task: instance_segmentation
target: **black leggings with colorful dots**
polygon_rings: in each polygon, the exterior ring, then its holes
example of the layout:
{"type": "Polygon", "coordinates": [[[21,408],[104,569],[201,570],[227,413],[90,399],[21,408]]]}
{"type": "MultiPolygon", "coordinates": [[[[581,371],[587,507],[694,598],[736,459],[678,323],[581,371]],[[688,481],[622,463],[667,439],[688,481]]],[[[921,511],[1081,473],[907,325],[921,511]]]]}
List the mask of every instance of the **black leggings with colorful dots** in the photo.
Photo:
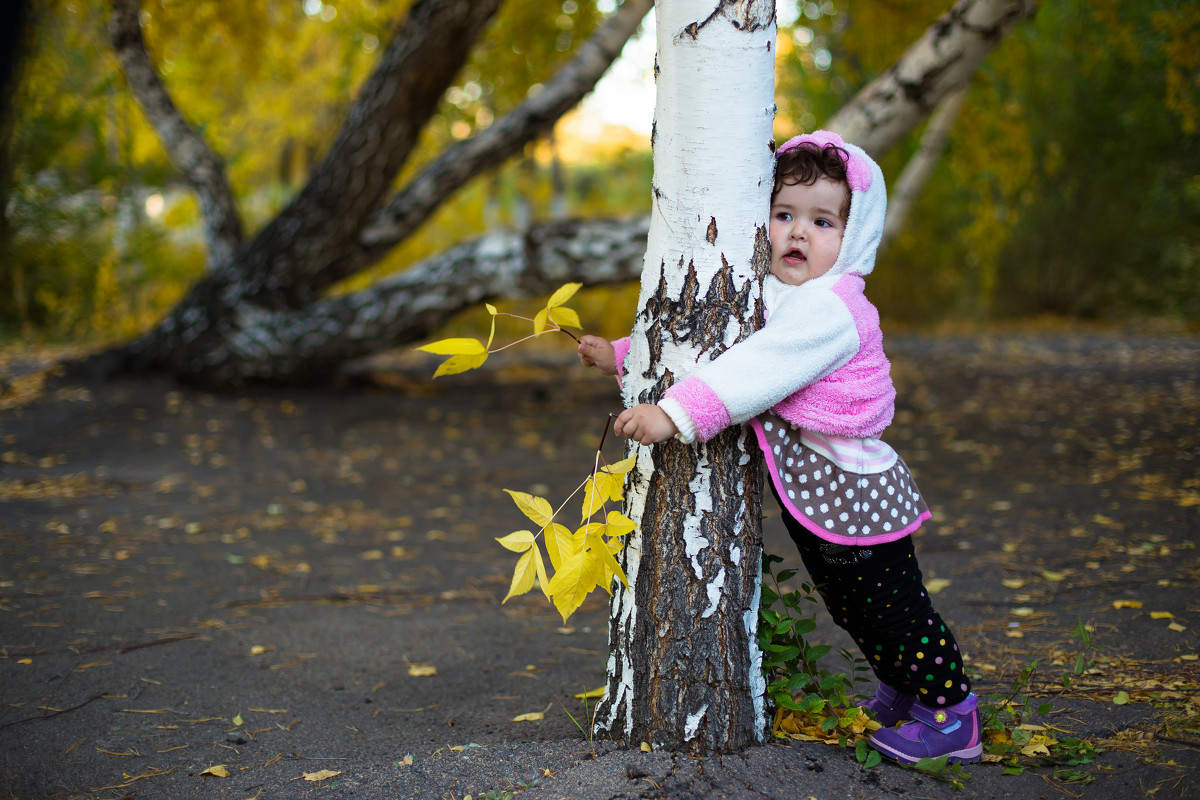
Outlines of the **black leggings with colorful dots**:
{"type": "Polygon", "coordinates": [[[935,707],[953,706],[966,698],[971,685],[964,672],[961,655],[953,635],[934,608],[923,584],[911,536],[887,543],[862,546],[839,545],[826,541],[809,531],[784,511],[782,517],[809,573],[835,622],[853,637],[878,679],[900,692],[916,696],[922,704],[935,707]]]}

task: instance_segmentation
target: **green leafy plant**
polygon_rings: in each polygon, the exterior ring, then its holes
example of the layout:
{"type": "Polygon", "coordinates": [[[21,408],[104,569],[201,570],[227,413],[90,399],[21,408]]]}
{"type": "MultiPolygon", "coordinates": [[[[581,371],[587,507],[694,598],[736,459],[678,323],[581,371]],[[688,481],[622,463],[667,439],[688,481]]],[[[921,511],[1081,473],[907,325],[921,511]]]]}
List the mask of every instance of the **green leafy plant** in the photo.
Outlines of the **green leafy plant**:
{"type": "MultiPolygon", "coordinates": [[[[870,680],[863,673],[871,672],[863,659],[844,649],[839,653],[848,666],[848,672],[835,672],[820,666],[819,661],[833,649],[831,645],[811,643],[806,637],[816,629],[815,613],[806,613],[807,605],[819,603],[815,586],[803,582],[797,591],[788,591],[781,584],[796,576],[798,570],[788,569],[775,573],[774,565],[783,561],[781,557],[764,553],[758,641],[763,655],[763,670],[769,697],[776,707],[773,729],[776,735],[843,744],[853,741],[864,743],[869,732],[880,727],[867,711],[855,705],[854,684],[870,680]]],[[[861,753],[859,761],[873,767],[879,760],[858,749],[861,753]]]]}

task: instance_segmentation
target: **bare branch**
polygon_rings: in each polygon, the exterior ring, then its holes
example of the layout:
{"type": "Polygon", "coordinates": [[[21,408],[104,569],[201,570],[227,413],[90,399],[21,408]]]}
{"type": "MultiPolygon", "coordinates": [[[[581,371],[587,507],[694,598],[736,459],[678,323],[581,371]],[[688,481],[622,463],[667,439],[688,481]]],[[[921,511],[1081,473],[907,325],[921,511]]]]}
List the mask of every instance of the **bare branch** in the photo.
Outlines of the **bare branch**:
{"type": "Polygon", "coordinates": [[[839,132],[846,140],[854,142],[873,154],[884,153],[925,118],[948,93],[967,84],[973,72],[1009,30],[1035,13],[1037,6],[1035,0],[960,0],[949,12],[934,23],[918,41],[912,45],[896,63],[864,88],[826,124],[827,128],[839,132]]]}
{"type": "Polygon", "coordinates": [[[146,50],[139,19],[140,7],[139,0],[114,0],[109,23],[109,37],[130,90],[157,131],[166,153],[196,192],[200,201],[211,267],[229,260],[243,239],[243,232],[233,195],[220,159],[181,115],[157,73],[146,50]]]}
{"type": "Polygon", "coordinates": [[[552,129],[556,121],[587,94],[620,53],[625,43],[635,31],[653,4],[651,0],[625,0],[616,13],[583,44],[576,56],[553,77],[537,95],[529,98],[489,128],[470,139],[447,149],[402,190],[362,233],[361,240],[365,259],[375,260],[385,251],[404,239],[448,197],[472,178],[519,151],[530,141],[552,129]]]}

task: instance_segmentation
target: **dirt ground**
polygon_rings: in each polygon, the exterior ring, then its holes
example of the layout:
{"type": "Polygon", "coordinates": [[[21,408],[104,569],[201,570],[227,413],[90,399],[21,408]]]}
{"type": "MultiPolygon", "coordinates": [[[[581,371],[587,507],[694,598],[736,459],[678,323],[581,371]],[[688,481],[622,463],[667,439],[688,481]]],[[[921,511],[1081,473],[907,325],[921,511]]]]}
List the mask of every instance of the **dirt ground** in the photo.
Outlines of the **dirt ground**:
{"type": "MultiPolygon", "coordinates": [[[[892,337],[888,343],[900,395],[896,420],[886,436],[911,466],[936,516],[918,535],[917,549],[940,611],[953,624],[983,696],[1007,691],[1025,666],[1037,662],[1032,688],[1053,710],[1028,717],[1034,735],[1084,738],[1105,752],[1073,775],[1024,757],[1022,775],[995,762],[965,767],[961,792],[938,778],[886,764],[864,770],[850,748],[779,739],[741,753],[700,759],[588,740],[572,722],[587,715],[575,694],[604,684],[607,598],[591,597],[567,626],[539,594],[502,603],[516,557],[493,540],[527,525],[503,487],[564,499],[587,474],[607,413],[619,405],[615,386],[558,357],[430,381],[434,362],[404,356],[363,369],[365,381],[319,390],[257,389],[221,395],[187,389],[160,378],[124,379],[100,386],[60,387],[30,400],[27,361],[0,362],[0,798],[419,798],[555,800],[562,798],[1179,798],[1200,797],[1200,592],[1200,338],[1014,334],[949,338],[892,337]],[[1063,690],[1081,643],[1070,635],[1082,623],[1100,649],[1093,668],[1063,690]]],[[[774,509],[765,522],[766,548],[796,562],[774,509]]],[[[844,646],[840,633],[825,619],[814,638],[844,646]]],[[[605,455],[620,458],[622,444],[610,438],[605,455]]]]}

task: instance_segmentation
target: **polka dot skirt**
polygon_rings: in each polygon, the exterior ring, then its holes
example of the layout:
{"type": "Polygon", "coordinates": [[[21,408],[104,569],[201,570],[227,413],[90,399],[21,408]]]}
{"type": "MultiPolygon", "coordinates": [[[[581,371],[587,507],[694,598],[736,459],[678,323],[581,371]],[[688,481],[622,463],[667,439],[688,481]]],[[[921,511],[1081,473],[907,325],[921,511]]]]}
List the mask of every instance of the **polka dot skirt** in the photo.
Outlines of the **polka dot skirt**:
{"type": "Polygon", "coordinates": [[[883,537],[890,539],[917,529],[930,513],[905,463],[900,459],[889,469],[872,475],[849,472],[802,442],[799,429],[773,413],[769,412],[759,417],[767,444],[764,454],[780,494],[796,517],[819,535],[824,532],[868,539],[883,537]]]}

